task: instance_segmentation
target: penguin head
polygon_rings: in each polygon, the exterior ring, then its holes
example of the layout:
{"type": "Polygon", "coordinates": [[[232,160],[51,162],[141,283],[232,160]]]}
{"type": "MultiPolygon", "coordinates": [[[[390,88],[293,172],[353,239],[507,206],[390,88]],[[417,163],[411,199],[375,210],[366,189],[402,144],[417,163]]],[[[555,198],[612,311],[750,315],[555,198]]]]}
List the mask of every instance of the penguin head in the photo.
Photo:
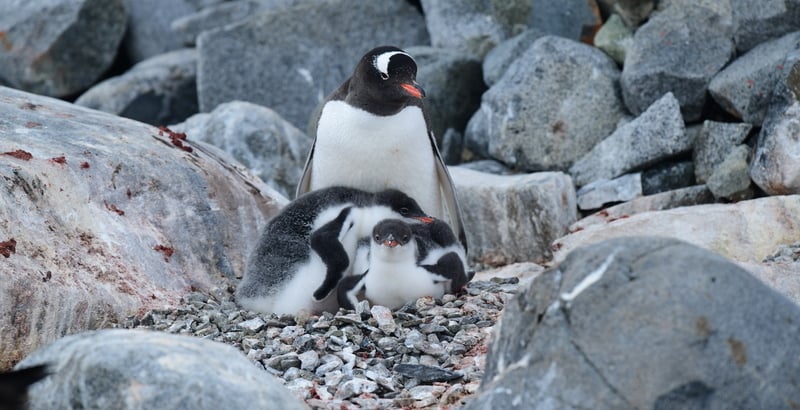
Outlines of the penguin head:
{"type": "Polygon", "coordinates": [[[429,219],[428,215],[424,212],[416,201],[401,191],[394,189],[386,189],[375,194],[375,204],[389,207],[393,211],[397,212],[402,216],[408,218],[414,218],[423,221],[429,219]]]}
{"type": "Polygon", "coordinates": [[[372,235],[372,241],[377,245],[389,248],[401,247],[407,245],[413,237],[413,234],[410,225],[401,220],[397,219],[386,219],[381,221],[373,228],[372,235]]]}
{"type": "Polygon", "coordinates": [[[423,88],[416,82],[417,66],[413,58],[401,49],[391,46],[382,46],[371,50],[362,57],[351,78],[347,98],[347,102],[381,115],[387,115],[395,113],[409,105],[421,105],[421,101],[425,94],[423,88]]]}

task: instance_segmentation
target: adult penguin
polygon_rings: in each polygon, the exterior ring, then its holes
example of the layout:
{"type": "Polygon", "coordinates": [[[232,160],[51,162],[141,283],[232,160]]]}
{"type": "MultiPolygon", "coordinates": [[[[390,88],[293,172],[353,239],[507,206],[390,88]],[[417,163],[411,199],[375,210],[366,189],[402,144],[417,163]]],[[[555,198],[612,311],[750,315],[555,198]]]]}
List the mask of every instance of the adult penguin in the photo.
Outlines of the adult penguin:
{"type": "Polygon", "coordinates": [[[315,139],[307,159],[303,175],[297,189],[297,195],[331,186],[346,186],[373,192],[391,188],[404,192],[417,201],[424,211],[435,217],[447,220],[466,249],[466,238],[458,203],[452,180],[439,152],[422,102],[425,92],[416,81],[417,66],[413,58],[401,49],[391,46],[383,46],[371,50],[362,57],[351,76],[323,102],[311,122],[311,131],[315,139]]]}

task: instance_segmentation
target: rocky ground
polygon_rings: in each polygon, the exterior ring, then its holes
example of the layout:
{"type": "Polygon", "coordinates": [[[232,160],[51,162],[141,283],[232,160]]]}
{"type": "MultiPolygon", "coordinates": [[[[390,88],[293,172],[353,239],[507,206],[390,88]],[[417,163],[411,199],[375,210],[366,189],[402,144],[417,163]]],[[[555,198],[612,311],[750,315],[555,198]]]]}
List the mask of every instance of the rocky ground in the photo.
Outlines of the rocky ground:
{"type": "Polygon", "coordinates": [[[335,314],[288,316],[263,315],[243,310],[233,302],[232,289],[218,289],[211,294],[197,292],[186,295],[177,308],[152,310],[127,320],[118,327],[148,329],[203,338],[231,345],[240,350],[259,367],[281,379],[287,388],[311,407],[317,409],[441,408],[460,407],[477,391],[483,374],[490,336],[507,300],[518,292],[519,278],[514,277],[473,281],[458,295],[446,295],[440,300],[422,298],[394,311],[362,301],[354,311],[341,310],[335,314]]]}

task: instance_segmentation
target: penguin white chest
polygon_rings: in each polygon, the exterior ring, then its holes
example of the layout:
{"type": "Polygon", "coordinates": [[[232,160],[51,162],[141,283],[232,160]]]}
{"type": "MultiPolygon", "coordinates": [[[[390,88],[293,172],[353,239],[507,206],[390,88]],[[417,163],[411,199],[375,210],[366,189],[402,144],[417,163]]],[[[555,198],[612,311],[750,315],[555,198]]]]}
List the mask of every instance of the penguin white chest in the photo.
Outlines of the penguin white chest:
{"type": "Polygon", "coordinates": [[[324,107],[319,120],[312,163],[310,188],[314,190],[337,185],[347,186],[375,192],[390,188],[401,190],[416,200],[426,213],[441,217],[443,213],[434,156],[422,110],[415,106],[409,106],[392,116],[378,116],[340,101],[329,101],[324,107]]]}

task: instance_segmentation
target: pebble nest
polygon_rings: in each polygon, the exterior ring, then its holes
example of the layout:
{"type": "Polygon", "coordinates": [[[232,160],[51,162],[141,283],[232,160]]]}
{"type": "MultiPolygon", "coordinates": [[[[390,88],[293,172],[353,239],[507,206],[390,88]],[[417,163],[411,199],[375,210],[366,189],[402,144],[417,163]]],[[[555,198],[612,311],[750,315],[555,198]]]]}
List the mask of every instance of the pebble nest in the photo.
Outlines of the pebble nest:
{"type": "Polygon", "coordinates": [[[189,293],[176,308],[152,310],[126,320],[118,327],[147,329],[194,336],[228,344],[242,351],[255,365],[279,378],[288,389],[314,409],[353,409],[438,408],[461,407],[478,389],[483,373],[491,333],[505,304],[519,290],[519,278],[513,277],[470,282],[458,295],[447,294],[440,299],[424,297],[395,310],[361,301],[354,310],[341,309],[334,314],[283,316],[261,314],[241,309],[234,301],[232,289],[217,289],[209,294],[197,292],[189,293]]]}

